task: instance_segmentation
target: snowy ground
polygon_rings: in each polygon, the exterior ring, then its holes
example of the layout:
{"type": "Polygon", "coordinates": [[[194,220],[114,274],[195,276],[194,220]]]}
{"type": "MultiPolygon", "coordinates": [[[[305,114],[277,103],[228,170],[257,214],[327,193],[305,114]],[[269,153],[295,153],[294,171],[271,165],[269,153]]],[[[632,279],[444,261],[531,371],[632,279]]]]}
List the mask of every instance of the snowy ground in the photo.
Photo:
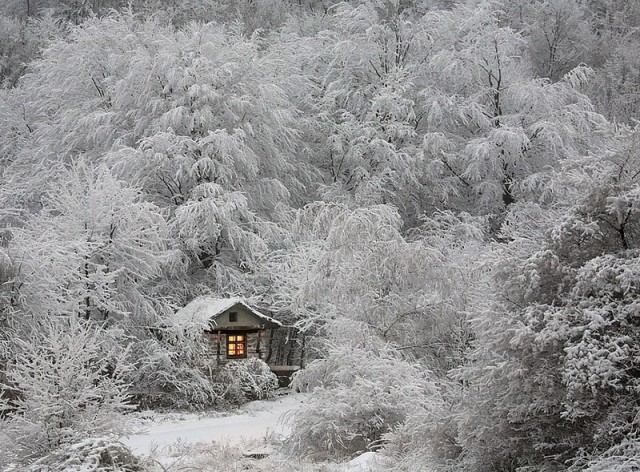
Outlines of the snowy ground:
{"type": "Polygon", "coordinates": [[[345,464],[314,464],[285,457],[278,450],[278,446],[285,437],[291,433],[285,418],[297,409],[305,400],[306,396],[302,394],[292,394],[265,401],[258,401],[250,403],[236,413],[223,415],[211,414],[171,414],[148,413],[137,416],[133,426],[137,433],[123,440],[144,463],[148,469],[166,472],[175,471],[243,471],[248,470],[268,472],[272,471],[329,472],[366,472],[370,470],[369,464],[374,455],[368,452],[345,464]]]}
{"type": "Polygon", "coordinates": [[[174,415],[155,415],[142,423],[142,433],[131,436],[123,441],[137,455],[147,455],[152,452],[178,442],[184,444],[208,443],[214,441],[223,446],[235,446],[255,440],[266,440],[273,437],[277,438],[288,435],[290,431],[284,420],[287,414],[297,409],[304,400],[304,395],[297,394],[279,397],[273,400],[252,402],[235,414],[227,416],[211,417],[194,414],[186,414],[177,419],[174,415]]]}

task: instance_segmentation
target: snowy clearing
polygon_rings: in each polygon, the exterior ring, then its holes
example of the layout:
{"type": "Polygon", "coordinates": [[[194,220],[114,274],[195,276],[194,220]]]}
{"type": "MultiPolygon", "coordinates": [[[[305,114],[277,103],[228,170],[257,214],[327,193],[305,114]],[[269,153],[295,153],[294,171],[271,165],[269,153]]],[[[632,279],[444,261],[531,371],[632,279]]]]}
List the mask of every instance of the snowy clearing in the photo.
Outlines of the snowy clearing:
{"type": "Polygon", "coordinates": [[[250,470],[268,472],[281,470],[307,472],[366,472],[371,471],[375,454],[366,453],[344,464],[326,463],[317,464],[288,458],[278,452],[278,445],[291,431],[285,420],[287,415],[297,410],[308,396],[304,394],[292,394],[269,400],[251,402],[234,414],[215,417],[193,413],[183,414],[150,412],[137,418],[140,422],[139,433],[122,440],[143,462],[149,471],[163,471],[194,470],[212,472],[235,470],[250,470]]]}
{"type": "Polygon", "coordinates": [[[149,422],[145,422],[140,433],[123,439],[123,443],[130,447],[136,455],[147,455],[154,451],[178,442],[182,444],[189,444],[217,442],[224,446],[236,446],[252,440],[258,440],[270,437],[285,437],[290,431],[284,420],[286,414],[295,410],[303,403],[305,395],[297,394],[279,397],[271,400],[251,402],[236,414],[218,417],[208,417],[196,414],[183,414],[180,419],[176,420],[174,415],[168,415],[168,419],[159,414],[149,422]]]}

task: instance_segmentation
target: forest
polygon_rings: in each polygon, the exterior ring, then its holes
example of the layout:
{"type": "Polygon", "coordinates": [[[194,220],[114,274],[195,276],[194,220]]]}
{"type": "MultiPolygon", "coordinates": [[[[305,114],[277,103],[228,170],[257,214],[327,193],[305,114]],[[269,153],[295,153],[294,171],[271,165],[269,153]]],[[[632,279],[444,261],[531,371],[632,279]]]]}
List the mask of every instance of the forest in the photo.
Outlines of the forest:
{"type": "Polygon", "coordinates": [[[320,463],[345,461],[368,449],[380,457],[380,470],[415,472],[638,471],[640,466],[640,5],[634,0],[2,0],[0,8],[0,471],[144,470],[125,461],[86,469],[92,451],[127,433],[125,417],[138,408],[181,410],[221,409],[247,400],[240,389],[229,395],[229,373],[206,364],[200,325],[174,326],[171,315],[199,295],[239,296],[308,336],[307,364],[292,383],[310,396],[291,420],[292,434],[282,446],[288,454],[320,463]]]}

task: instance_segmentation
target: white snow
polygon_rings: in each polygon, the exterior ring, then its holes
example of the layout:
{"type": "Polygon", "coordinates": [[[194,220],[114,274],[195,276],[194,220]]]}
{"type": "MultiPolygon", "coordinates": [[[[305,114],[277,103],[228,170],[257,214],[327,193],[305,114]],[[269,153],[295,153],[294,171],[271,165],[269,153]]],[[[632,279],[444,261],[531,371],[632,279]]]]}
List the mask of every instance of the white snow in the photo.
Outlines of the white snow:
{"type": "Polygon", "coordinates": [[[344,472],[367,472],[372,470],[371,466],[374,462],[376,457],[376,452],[366,452],[351,460],[345,465],[344,472]]]}
{"type": "Polygon", "coordinates": [[[144,430],[122,441],[154,471],[181,470],[198,470],[209,472],[222,470],[253,470],[263,472],[287,471],[314,472],[372,472],[379,469],[377,462],[377,454],[370,452],[363,453],[350,461],[342,464],[330,462],[316,464],[302,460],[295,460],[280,453],[278,443],[291,432],[285,420],[288,415],[293,413],[309,398],[308,394],[291,394],[271,400],[251,402],[236,414],[215,417],[206,415],[150,412],[132,420],[142,421],[144,430]],[[226,469],[224,464],[231,464],[226,469]]]}
{"type": "Polygon", "coordinates": [[[304,402],[305,395],[296,394],[276,398],[272,400],[251,402],[241,413],[220,417],[203,417],[196,414],[183,415],[182,419],[176,420],[175,415],[164,419],[157,419],[152,423],[144,425],[144,431],[126,438],[122,442],[131,448],[136,455],[148,455],[154,450],[168,446],[177,442],[184,444],[207,443],[214,441],[224,445],[238,445],[246,441],[265,438],[269,436],[286,436],[291,432],[284,420],[283,416],[297,409],[304,402]]]}

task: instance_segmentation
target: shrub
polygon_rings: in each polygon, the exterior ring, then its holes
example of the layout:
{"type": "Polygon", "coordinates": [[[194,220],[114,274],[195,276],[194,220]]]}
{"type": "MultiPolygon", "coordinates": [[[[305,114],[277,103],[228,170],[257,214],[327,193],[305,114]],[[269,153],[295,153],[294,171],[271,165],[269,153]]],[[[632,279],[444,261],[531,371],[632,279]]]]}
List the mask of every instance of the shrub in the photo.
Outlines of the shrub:
{"type": "Polygon", "coordinates": [[[160,407],[173,408],[201,409],[219,402],[219,391],[205,365],[202,361],[208,358],[195,339],[190,339],[178,333],[174,338],[150,339],[134,342],[131,348],[130,360],[137,367],[127,375],[128,382],[134,386],[130,391],[134,400],[143,408],[156,408],[160,407]]]}
{"type": "Polygon", "coordinates": [[[428,411],[439,398],[436,388],[423,367],[405,360],[398,351],[374,338],[370,338],[361,348],[352,344],[341,343],[329,348],[327,358],[313,361],[307,368],[294,376],[293,387],[299,390],[312,392],[311,398],[290,419],[293,433],[288,441],[288,447],[296,456],[312,458],[316,460],[343,459],[364,451],[379,448],[384,441],[387,434],[402,424],[408,417],[428,411]]]}
{"type": "MultiPolygon", "coordinates": [[[[1,441],[5,443],[0,448],[6,455],[5,460],[22,462],[45,456],[49,452],[89,436],[125,433],[125,428],[120,414],[133,407],[128,403],[127,386],[121,378],[127,366],[122,362],[124,352],[104,349],[100,328],[92,328],[72,318],[53,318],[45,321],[28,339],[15,339],[16,354],[7,367],[7,380],[17,394],[17,398],[0,406],[6,413],[1,441]]],[[[10,387],[3,384],[2,389],[6,390],[10,387]]]]}
{"type": "Polygon", "coordinates": [[[33,463],[24,472],[47,472],[57,470],[71,472],[135,472],[143,470],[137,459],[128,448],[121,443],[108,438],[88,438],[75,443],[65,445],[33,463]]]}
{"type": "Polygon", "coordinates": [[[278,381],[276,376],[265,362],[256,358],[247,359],[230,362],[220,369],[217,376],[217,381],[223,390],[222,396],[228,402],[234,404],[240,404],[255,400],[271,398],[278,387],[278,381]]]}

